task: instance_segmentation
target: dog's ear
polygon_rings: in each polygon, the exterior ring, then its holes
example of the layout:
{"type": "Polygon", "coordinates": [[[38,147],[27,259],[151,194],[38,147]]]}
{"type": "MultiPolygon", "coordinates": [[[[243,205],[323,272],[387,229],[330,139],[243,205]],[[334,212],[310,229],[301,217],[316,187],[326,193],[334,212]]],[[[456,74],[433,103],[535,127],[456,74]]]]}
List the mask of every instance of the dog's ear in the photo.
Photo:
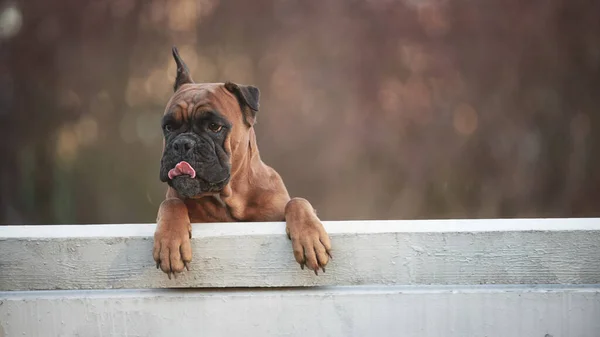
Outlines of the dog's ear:
{"type": "Polygon", "coordinates": [[[244,122],[249,126],[253,126],[256,122],[256,115],[259,109],[259,104],[260,92],[258,88],[250,85],[240,85],[230,82],[225,82],[225,88],[236,96],[240,105],[243,114],[244,122]]]}
{"type": "Polygon", "coordinates": [[[181,85],[185,84],[194,83],[188,68],[187,66],[180,56],[176,47],[173,45],[172,52],[173,56],[175,60],[177,67],[177,72],[175,81],[174,86],[174,91],[177,91],[181,85]]]}

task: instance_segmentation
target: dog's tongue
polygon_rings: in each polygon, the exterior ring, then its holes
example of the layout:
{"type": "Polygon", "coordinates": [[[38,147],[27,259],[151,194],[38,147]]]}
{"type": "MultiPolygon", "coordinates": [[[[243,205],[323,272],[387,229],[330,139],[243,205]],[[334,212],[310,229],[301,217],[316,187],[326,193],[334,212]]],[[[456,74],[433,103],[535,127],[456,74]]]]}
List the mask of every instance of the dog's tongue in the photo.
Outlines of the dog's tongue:
{"type": "Polygon", "coordinates": [[[175,167],[168,172],[168,175],[169,179],[173,179],[175,177],[183,175],[188,175],[192,178],[195,178],[196,174],[195,170],[192,168],[190,164],[184,161],[178,163],[175,167]]]}

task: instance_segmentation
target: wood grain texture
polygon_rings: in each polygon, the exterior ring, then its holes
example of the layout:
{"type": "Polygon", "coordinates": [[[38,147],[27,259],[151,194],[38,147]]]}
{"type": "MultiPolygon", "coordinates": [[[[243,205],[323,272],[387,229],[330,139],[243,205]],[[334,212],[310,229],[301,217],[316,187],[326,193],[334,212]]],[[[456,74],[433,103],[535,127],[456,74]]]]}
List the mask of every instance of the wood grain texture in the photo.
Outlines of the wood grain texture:
{"type": "Polygon", "coordinates": [[[477,287],[400,287],[396,286],[374,287],[351,287],[241,290],[188,290],[160,289],[136,291],[126,290],[29,292],[0,292],[0,336],[25,336],[34,337],[101,336],[123,337],[172,336],[184,337],[201,336],[320,336],[343,337],[363,336],[448,337],[482,336],[493,337],[521,336],[526,337],[597,337],[600,333],[600,288],[542,288],[481,286],[477,287]]]}
{"type": "Polygon", "coordinates": [[[45,226],[0,226],[0,291],[30,290],[77,289],[240,287],[285,287],[331,285],[414,285],[545,284],[600,284],[600,218],[588,219],[453,220],[419,221],[348,221],[323,223],[332,238],[334,259],[327,267],[327,273],[316,276],[308,270],[301,270],[294,260],[290,242],[286,237],[284,223],[195,224],[193,231],[194,258],[190,272],[184,272],[177,280],[169,280],[165,274],[155,268],[152,251],[154,224],[45,226]]]}

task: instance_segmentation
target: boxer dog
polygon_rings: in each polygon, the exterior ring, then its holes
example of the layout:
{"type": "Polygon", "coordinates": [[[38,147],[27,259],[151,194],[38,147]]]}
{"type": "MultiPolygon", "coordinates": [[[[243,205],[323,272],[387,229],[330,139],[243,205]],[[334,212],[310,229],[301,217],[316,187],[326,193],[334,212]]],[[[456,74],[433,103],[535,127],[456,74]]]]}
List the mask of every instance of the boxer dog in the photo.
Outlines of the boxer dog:
{"type": "Polygon", "coordinates": [[[249,221],[286,221],[286,233],[292,244],[295,259],[303,270],[305,265],[317,274],[320,267],[324,272],[331,255],[330,239],[311,204],[303,198],[291,198],[279,174],[261,160],[256,140],[254,126],[259,108],[259,89],[253,86],[230,83],[194,83],[188,68],[180,56],[175,46],[172,50],[177,69],[173,95],[167,103],[162,120],[162,128],[164,139],[159,178],[168,185],[165,199],[159,207],[154,241],[153,256],[157,266],[171,278],[189,267],[192,258],[191,237],[191,223],[249,221]]]}

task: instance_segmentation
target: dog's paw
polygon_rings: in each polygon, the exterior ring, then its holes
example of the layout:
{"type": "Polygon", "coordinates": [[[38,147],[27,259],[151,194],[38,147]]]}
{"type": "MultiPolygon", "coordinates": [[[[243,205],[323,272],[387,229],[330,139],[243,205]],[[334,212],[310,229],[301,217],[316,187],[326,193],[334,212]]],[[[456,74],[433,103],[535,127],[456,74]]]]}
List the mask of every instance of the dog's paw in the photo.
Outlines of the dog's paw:
{"type": "Polygon", "coordinates": [[[294,198],[286,205],[285,213],[286,223],[286,231],[291,241],[295,258],[303,270],[305,265],[317,275],[320,267],[325,273],[325,267],[331,258],[331,243],[328,235],[309,202],[304,199],[294,198]]]}
{"type": "Polygon", "coordinates": [[[192,260],[191,237],[191,226],[189,222],[177,221],[159,221],[154,237],[153,257],[156,262],[156,267],[160,269],[167,274],[170,280],[172,275],[175,277],[185,269],[189,270],[189,264],[192,260]]]}

